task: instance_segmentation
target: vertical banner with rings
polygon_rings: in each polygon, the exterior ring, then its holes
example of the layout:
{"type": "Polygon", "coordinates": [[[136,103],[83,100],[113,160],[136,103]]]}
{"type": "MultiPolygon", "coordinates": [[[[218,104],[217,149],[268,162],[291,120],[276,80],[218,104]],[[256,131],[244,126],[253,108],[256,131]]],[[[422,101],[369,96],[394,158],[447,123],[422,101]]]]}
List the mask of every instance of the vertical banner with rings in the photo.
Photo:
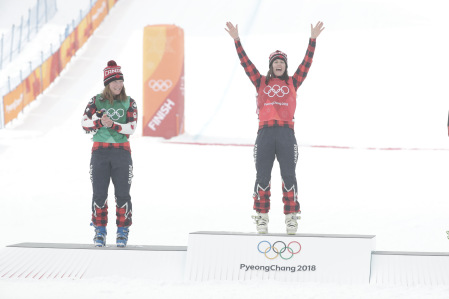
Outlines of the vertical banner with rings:
{"type": "Polygon", "coordinates": [[[167,139],[184,133],[184,34],[182,29],[174,25],[152,25],[144,27],[143,46],[143,135],[148,136],[163,137],[167,139]]]}

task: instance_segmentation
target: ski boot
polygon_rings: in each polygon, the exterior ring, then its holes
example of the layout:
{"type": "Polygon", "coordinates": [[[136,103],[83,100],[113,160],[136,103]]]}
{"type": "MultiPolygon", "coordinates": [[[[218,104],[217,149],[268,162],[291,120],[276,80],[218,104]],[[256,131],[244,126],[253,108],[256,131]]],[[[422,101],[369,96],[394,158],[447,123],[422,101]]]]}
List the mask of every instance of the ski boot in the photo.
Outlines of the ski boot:
{"type": "Polygon", "coordinates": [[[260,234],[264,234],[268,233],[268,226],[269,218],[268,213],[257,213],[257,215],[252,217],[255,221],[257,232],[260,234]]]}
{"type": "Polygon", "coordinates": [[[96,226],[91,223],[91,227],[92,225],[95,229],[95,235],[93,239],[95,248],[96,247],[102,247],[106,246],[106,239],[107,233],[106,226],[96,226]]]}
{"type": "Polygon", "coordinates": [[[297,219],[298,220],[302,217],[298,216],[297,217],[297,213],[292,213],[290,214],[286,214],[285,217],[286,230],[287,234],[292,235],[296,234],[298,227],[297,219]]]}
{"type": "Polygon", "coordinates": [[[129,228],[127,227],[118,227],[117,230],[117,236],[116,243],[117,247],[126,247],[128,239],[129,228]]]}

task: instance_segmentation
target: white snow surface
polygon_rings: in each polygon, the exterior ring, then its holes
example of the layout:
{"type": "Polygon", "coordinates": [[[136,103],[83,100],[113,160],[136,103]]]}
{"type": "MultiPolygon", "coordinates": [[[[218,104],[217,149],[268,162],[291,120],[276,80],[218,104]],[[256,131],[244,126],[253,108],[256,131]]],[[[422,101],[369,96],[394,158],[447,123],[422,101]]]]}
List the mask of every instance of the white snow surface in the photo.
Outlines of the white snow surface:
{"type": "MultiPolygon", "coordinates": [[[[127,93],[137,100],[142,112],[142,37],[144,25],[175,24],[185,29],[186,134],[171,141],[183,141],[253,144],[256,136],[255,91],[239,63],[233,42],[224,29],[226,20],[238,24],[243,46],[261,73],[268,71],[268,54],[277,49],[287,52],[291,75],[303,58],[310,33],[310,24],[322,20],[326,28],[318,40],[313,64],[306,80],[299,90],[295,132],[300,147],[297,174],[302,215],[299,232],[307,233],[376,235],[376,250],[399,251],[448,252],[449,242],[445,234],[449,227],[449,150],[446,127],[448,106],[449,56],[447,1],[371,0],[245,1],[172,0],[162,1],[120,0],[103,23],[50,88],[0,133],[0,194],[2,234],[0,248],[21,242],[90,243],[94,233],[90,224],[91,187],[89,177],[91,139],[81,131],[80,120],[89,99],[102,90],[102,70],[112,58],[122,67],[127,93]],[[317,148],[312,145],[346,146],[350,149],[317,148]],[[382,150],[388,147],[402,150],[382,150]]],[[[129,243],[145,245],[187,245],[188,232],[201,231],[253,232],[252,190],[255,177],[251,146],[200,146],[167,143],[165,139],[142,137],[141,115],[138,132],[130,138],[134,165],[134,176],[132,189],[133,217],[129,243]]],[[[449,287],[315,284],[296,284],[271,281],[186,283],[107,278],[86,280],[37,281],[25,279],[0,279],[0,298],[291,298],[448,298],[449,287]]],[[[270,232],[284,233],[279,168],[275,163],[272,179],[272,208],[270,214],[270,232]]],[[[58,1],[58,14],[42,30],[61,26],[61,31],[88,1],[58,1]]],[[[2,29],[21,17],[1,9],[2,29]]],[[[1,4],[23,14],[14,0],[2,0],[1,4]]],[[[50,36],[38,36],[32,43],[44,47],[50,36]]],[[[35,3],[23,0],[23,10],[35,3]]],[[[23,55],[16,63],[27,60],[23,55]]],[[[110,230],[114,226],[112,212],[110,230]]]]}

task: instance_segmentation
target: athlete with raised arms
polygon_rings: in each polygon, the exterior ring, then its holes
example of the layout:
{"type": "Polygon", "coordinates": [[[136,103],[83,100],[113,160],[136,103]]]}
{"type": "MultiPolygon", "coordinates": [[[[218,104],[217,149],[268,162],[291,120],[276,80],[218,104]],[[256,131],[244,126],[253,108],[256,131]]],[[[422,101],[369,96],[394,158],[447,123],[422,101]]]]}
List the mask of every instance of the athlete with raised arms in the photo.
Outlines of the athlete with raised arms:
{"type": "Polygon", "coordinates": [[[242,46],[238,31],[238,25],[234,26],[231,22],[227,22],[225,29],[234,40],[235,45],[241,64],[257,91],[257,111],[259,118],[259,128],[254,148],[254,157],[257,173],[253,196],[254,202],[254,209],[258,215],[254,216],[258,233],[268,233],[268,228],[271,190],[270,189],[272,169],[275,157],[279,162],[282,180],[283,198],[286,230],[289,235],[297,232],[300,207],[297,197],[297,183],[295,171],[298,155],[298,148],[294,132],[294,115],[296,107],[296,91],[305,79],[312,62],[317,38],[324,29],[322,22],[318,22],[315,26],[311,25],[311,35],[304,59],[292,77],[288,76],[287,70],[288,66],[286,54],[278,50],[269,55],[269,70],[266,76],[261,75],[257,69],[249,59],[242,46]]]}

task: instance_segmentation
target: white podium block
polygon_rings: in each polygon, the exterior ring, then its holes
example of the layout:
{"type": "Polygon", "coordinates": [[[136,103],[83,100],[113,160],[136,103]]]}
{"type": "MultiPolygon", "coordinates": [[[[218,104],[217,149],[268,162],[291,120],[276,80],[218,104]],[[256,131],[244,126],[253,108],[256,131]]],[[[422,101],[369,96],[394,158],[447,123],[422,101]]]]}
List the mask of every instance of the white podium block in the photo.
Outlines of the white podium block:
{"type": "Polygon", "coordinates": [[[430,286],[449,285],[449,253],[435,252],[400,252],[374,251],[372,254],[371,284],[384,285],[399,285],[404,286],[425,285],[430,286]]]}
{"type": "Polygon", "coordinates": [[[165,246],[129,245],[124,248],[118,248],[114,246],[100,248],[96,248],[92,245],[80,244],[38,243],[22,243],[9,246],[0,250],[0,279],[34,279],[38,280],[47,279],[85,279],[113,277],[145,279],[155,281],[162,281],[179,282],[184,280],[186,256],[187,247],[183,246],[165,246]]]}
{"type": "Polygon", "coordinates": [[[222,232],[195,232],[189,234],[187,257],[185,271],[185,279],[193,281],[224,280],[270,280],[308,282],[361,283],[369,283],[370,273],[371,252],[375,249],[375,236],[369,235],[334,235],[300,234],[293,235],[279,234],[261,234],[222,232]]]}

